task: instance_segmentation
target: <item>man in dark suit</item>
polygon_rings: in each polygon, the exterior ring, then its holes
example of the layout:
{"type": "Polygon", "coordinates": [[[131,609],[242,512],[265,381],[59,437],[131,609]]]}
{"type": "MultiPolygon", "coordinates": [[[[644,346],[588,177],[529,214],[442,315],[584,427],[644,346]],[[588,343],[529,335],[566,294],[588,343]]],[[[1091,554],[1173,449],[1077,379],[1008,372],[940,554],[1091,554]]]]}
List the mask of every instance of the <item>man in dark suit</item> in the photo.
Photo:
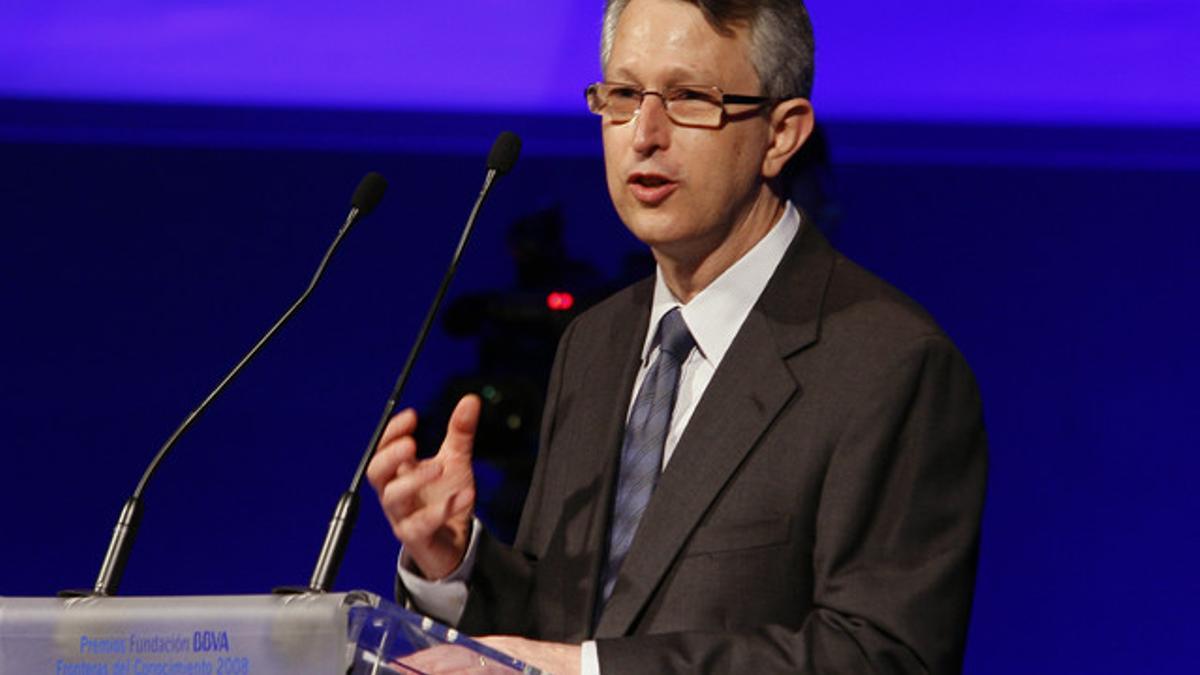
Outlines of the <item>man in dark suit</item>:
{"type": "Polygon", "coordinates": [[[417,461],[411,410],[395,417],[367,474],[402,545],[399,594],[418,608],[473,634],[512,634],[488,642],[552,672],[951,672],[961,668],[973,584],[986,466],[981,407],[972,375],[953,345],[917,304],[839,255],[782,195],[782,170],[811,131],[812,36],[802,4],[785,0],[609,0],[603,50],[605,81],[588,88],[589,107],[601,116],[609,190],[621,219],[656,255],[658,275],[616,295],[574,321],[560,343],[550,386],[537,468],[514,547],[498,544],[472,518],[474,487],[469,461],[480,402],[471,396],[459,404],[437,457],[417,461]]]}

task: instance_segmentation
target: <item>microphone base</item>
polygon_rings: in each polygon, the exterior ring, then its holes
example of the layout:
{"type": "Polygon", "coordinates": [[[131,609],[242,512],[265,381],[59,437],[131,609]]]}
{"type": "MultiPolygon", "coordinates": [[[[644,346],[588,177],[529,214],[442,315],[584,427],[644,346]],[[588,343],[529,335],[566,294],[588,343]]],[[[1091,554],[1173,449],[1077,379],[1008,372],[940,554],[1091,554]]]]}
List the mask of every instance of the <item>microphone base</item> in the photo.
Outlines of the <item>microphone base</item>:
{"type": "Polygon", "coordinates": [[[93,590],[89,589],[68,589],[59,591],[56,593],[56,597],[63,599],[72,599],[90,597],[104,597],[93,590]]]}
{"type": "Polygon", "coordinates": [[[276,587],[271,590],[271,595],[281,595],[285,596],[302,595],[318,592],[306,586],[292,585],[276,587]]]}
{"type": "Polygon", "coordinates": [[[311,592],[329,592],[335,579],[355,524],[359,503],[357,492],[348,491],[343,493],[337,504],[307,590],[311,592]]]}

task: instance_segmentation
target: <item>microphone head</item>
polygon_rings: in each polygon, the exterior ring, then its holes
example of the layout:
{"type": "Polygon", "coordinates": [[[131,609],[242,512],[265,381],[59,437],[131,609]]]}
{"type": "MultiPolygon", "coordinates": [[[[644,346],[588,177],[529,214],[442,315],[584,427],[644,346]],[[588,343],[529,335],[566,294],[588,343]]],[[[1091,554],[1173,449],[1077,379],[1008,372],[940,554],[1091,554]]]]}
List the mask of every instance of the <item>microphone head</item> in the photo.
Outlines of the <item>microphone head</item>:
{"type": "Polygon", "coordinates": [[[521,141],[518,135],[510,131],[505,131],[498,136],[492,147],[487,160],[487,169],[496,171],[498,175],[503,175],[510,171],[517,160],[521,149],[521,141]]]}
{"type": "Polygon", "coordinates": [[[352,197],[351,206],[357,208],[360,217],[365,216],[375,209],[381,201],[387,189],[387,180],[377,172],[370,172],[364,176],[358,185],[352,197]]]}

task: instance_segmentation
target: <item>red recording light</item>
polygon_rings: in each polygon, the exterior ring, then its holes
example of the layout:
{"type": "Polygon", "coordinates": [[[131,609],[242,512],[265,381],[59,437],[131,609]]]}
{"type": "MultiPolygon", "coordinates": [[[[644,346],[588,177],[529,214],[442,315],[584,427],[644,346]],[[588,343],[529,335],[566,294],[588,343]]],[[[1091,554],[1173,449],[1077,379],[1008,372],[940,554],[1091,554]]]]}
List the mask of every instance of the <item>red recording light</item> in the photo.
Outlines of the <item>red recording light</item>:
{"type": "Polygon", "coordinates": [[[569,310],[574,306],[575,300],[572,294],[565,292],[556,292],[549,293],[546,299],[546,303],[548,308],[553,311],[565,311],[569,310]]]}

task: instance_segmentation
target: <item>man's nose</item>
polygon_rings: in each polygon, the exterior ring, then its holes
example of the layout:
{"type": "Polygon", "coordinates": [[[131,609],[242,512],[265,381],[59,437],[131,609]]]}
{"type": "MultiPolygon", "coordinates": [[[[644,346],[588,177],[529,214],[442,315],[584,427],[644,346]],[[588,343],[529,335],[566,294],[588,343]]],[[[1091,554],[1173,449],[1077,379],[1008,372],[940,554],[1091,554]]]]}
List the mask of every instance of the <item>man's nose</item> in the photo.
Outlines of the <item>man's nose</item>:
{"type": "Polygon", "coordinates": [[[642,101],[634,122],[635,126],[634,151],[644,154],[669,147],[670,135],[672,123],[667,114],[665,102],[661,96],[653,92],[647,92],[642,101]]]}

